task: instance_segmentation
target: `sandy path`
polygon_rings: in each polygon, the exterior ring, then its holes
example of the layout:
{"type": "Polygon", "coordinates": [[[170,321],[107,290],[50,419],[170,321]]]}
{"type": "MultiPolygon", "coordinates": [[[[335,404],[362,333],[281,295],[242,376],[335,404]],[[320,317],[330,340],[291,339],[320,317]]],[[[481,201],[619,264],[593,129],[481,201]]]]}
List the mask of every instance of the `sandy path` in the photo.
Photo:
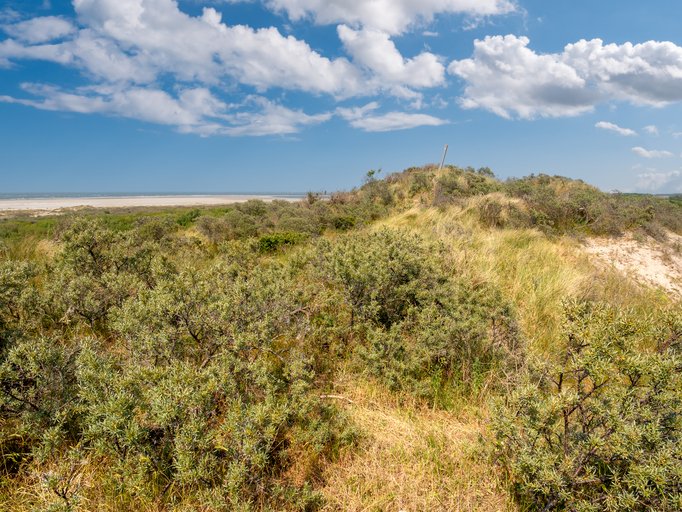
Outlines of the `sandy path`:
{"type": "Polygon", "coordinates": [[[618,239],[590,239],[586,244],[587,252],[595,256],[605,264],[610,265],[644,283],[661,287],[671,294],[682,297],[682,237],[671,233],[666,243],[661,243],[651,239],[643,241],[638,241],[629,236],[618,239]]]}
{"type": "Polygon", "coordinates": [[[36,198],[6,199],[0,199],[0,211],[27,211],[31,210],[52,211],[61,209],[86,206],[98,208],[186,206],[207,206],[243,202],[253,199],[258,199],[266,201],[271,201],[277,199],[295,201],[301,198],[289,196],[257,195],[180,195],[178,196],[156,196],[76,197],[36,198]]]}

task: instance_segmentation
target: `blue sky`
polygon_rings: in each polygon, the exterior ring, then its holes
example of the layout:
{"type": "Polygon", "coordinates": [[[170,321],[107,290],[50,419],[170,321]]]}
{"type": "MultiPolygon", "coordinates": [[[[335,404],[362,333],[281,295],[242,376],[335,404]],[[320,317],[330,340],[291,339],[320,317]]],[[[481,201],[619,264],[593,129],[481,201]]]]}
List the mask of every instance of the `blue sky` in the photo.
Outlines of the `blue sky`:
{"type": "Polygon", "coordinates": [[[682,193],[682,3],[677,0],[637,1],[531,0],[0,0],[0,193],[37,192],[296,192],[350,188],[359,183],[367,170],[382,168],[386,173],[439,160],[444,143],[451,146],[447,162],[463,166],[490,166],[500,178],[543,172],[581,178],[606,190],[682,193]]]}

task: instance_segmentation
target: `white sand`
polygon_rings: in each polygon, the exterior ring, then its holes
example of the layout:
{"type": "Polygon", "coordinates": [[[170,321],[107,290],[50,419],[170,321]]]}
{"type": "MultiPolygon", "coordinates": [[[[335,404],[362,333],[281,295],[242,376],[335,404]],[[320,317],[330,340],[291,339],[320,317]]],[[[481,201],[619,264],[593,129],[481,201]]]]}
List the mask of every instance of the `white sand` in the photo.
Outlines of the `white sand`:
{"type": "Polygon", "coordinates": [[[270,195],[185,195],[181,196],[144,196],[94,197],[67,197],[45,198],[0,199],[0,211],[29,211],[33,210],[46,211],[53,211],[68,208],[84,207],[107,208],[136,207],[202,206],[213,205],[220,205],[243,202],[253,199],[259,199],[265,201],[282,200],[295,201],[300,199],[293,197],[281,197],[270,195]]]}
{"type": "Polygon", "coordinates": [[[620,239],[590,239],[586,245],[587,252],[596,257],[604,264],[614,267],[639,281],[665,289],[668,293],[674,296],[682,297],[682,253],[680,249],[682,245],[682,237],[669,232],[667,242],[663,244],[651,239],[643,241],[638,241],[631,237],[624,237],[620,239]]]}

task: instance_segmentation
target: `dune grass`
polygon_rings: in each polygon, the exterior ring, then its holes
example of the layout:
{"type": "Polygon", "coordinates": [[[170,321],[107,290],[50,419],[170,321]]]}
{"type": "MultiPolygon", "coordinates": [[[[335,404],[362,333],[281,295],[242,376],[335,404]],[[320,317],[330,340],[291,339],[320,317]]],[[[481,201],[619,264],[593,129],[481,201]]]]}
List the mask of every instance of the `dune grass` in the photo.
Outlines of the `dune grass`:
{"type": "Polygon", "coordinates": [[[481,438],[486,434],[486,409],[472,404],[456,413],[426,407],[405,397],[398,398],[382,389],[374,383],[341,378],[338,387],[344,408],[363,434],[358,449],[346,453],[334,464],[328,467],[325,473],[326,484],[323,489],[327,504],[323,510],[372,511],[392,510],[401,511],[513,511],[515,507],[498,469],[490,463],[481,438]]]}

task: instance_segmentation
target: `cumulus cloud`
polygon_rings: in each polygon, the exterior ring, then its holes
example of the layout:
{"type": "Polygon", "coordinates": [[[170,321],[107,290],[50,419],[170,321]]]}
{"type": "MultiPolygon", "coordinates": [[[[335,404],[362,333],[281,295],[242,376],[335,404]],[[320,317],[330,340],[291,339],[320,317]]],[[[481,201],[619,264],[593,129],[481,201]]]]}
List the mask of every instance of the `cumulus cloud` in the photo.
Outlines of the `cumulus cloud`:
{"type": "Polygon", "coordinates": [[[63,91],[55,87],[38,84],[23,84],[23,89],[41,99],[19,99],[7,96],[0,96],[0,102],[20,104],[44,110],[76,112],[86,114],[96,113],[134,119],[163,125],[174,126],[180,133],[192,133],[204,136],[215,135],[249,135],[254,136],[297,133],[302,127],[324,122],[332,116],[328,113],[309,115],[299,110],[291,110],[260,96],[249,96],[242,104],[228,104],[218,99],[206,88],[186,88],[173,95],[163,90],[155,88],[105,86],[83,87],[74,92],[63,91]]]}
{"type": "Polygon", "coordinates": [[[474,54],[472,58],[452,62],[448,68],[449,72],[463,79],[466,84],[461,104],[465,108],[484,108],[506,118],[515,114],[523,118],[531,118],[539,116],[565,116],[576,115],[589,111],[597,98],[597,94],[589,89],[585,80],[574,68],[550,55],[539,55],[528,48],[529,38],[509,35],[489,37],[474,42],[474,54]]]}
{"type": "Polygon", "coordinates": [[[614,132],[619,134],[623,136],[636,136],[637,132],[631,129],[621,127],[613,123],[602,121],[595,123],[595,127],[601,129],[614,132]]]}
{"type": "Polygon", "coordinates": [[[293,20],[299,20],[310,17],[318,24],[346,24],[376,29],[391,34],[399,34],[415,24],[430,22],[438,14],[464,14],[475,17],[481,17],[506,14],[516,11],[516,4],[510,0],[375,0],[369,1],[347,0],[265,0],[266,5],[277,11],[285,12],[293,20]]]}
{"type": "Polygon", "coordinates": [[[348,121],[351,126],[369,132],[381,132],[410,129],[422,126],[438,126],[447,124],[447,121],[430,115],[401,112],[390,112],[383,114],[376,114],[375,112],[379,107],[379,103],[373,102],[362,107],[350,108],[341,108],[337,109],[337,114],[344,119],[348,121]]]}
{"type": "Polygon", "coordinates": [[[46,38],[71,34],[73,27],[59,18],[37,18],[5,27],[5,31],[17,37],[0,43],[0,60],[28,58],[50,60],[79,67],[98,79],[136,83],[150,83],[163,74],[170,74],[183,81],[199,81],[210,84],[233,80],[261,89],[277,87],[343,96],[358,93],[363,82],[359,72],[345,58],[329,59],[312,50],[308,44],[291,36],[284,36],[275,28],[253,29],[242,25],[230,26],[222,23],[221,15],[212,8],[206,8],[201,16],[193,17],[182,12],[174,0],[74,0],[74,6],[80,22],[85,26],[69,40],[61,43],[27,45],[22,43],[45,42],[46,38]]]}
{"type": "Polygon", "coordinates": [[[637,186],[639,190],[650,192],[671,192],[673,193],[682,192],[682,171],[677,170],[664,172],[653,169],[649,169],[637,175],[637,186]]]}
{"type": "Polygon", "coordinates": [[[64,18],[52,16],[38,17],[14,24],[3,25],[2,30],[10,36],[24,42],[31,43],[42,43],[65,37],[74,33],[76,29],[72,23],[64,18]]]}
{"type": "Polygon", "coordinates": [[[342,43],[355,62],[370,71],[383,84],[414,87],[418,88],[433,87],[444,83],[445,68],[437,56],[429,52],[425,52],[411,59],[404,59],[387,33],[372,29],[354,30],[345,25],[340,25],[337,30],[342,43]]]}
{"type": "Polygon", "coordinates": [[[113,55],[118,62],[130,61],[126,66],[131,75],[118,78],[138,83],[154,79],[163,74],[171,74],[181,81],[199,81],[209,84],[217,84],[226,80],[232,80],[264,90],[273,87],[282,87],[310,92],[340,95],[354,94],[359,90],[362,80],[358,72],[345,58],[329,59],[312,50],[307,43],[291,36],[284,36],[275,28],[254,29],[243,25],[230,26],[222,22],[221,14],[211,8],[205,8],[201,16],[194,17],[182,12],[174,0],[74,0],[74,6],[79,19],[86,27],[68,48],[87,70],[111,80],[102,67],[91,61],[106,56],[97,54],[97,47],[106,47],[105,55],[113,55]],[[138,72],[141,67],[147,72],[141,76],[138,72]]]}
{"type": "Polygon", "coordinates": [[[642,147],[633,147],[632,152],[641,157],[649,159],[660,158],[667,158],[675,156],[672,152],[664,150],[649,150],[642,147]]]}
{"type": "Polygon", "coordinates": [[[528,47],[530,42],[528,38],[509,35],[488,37],[474,42],[474,52],[471,58],[452,62],[447,69],[450,73],[461,78],[466,85],[461,103],[464,108],[484,108],[506,118],[517,116],[523,118],[570,116],[590,111],[598,103],[613,100],[627,101],[639,105],[661,106],[682,100],[682,48],[670,42],[649,41],[641,44],[604,44],[601,39],[583,40],[566,46],[562,53],[539,54],[528,47]]]}
{"type": "MultiPolygon", "coordinates": [[[[2,29],[10,37],[0,42],[0,67],[24,59],[50,61],[79,70],[96,89],[68,91],[34,85],[25,89],[36,98],[4,98],[2,100],[50,110],[90,111],[174,125],[181,131],[241,135],[246,134],[293,133],[296,129],[328,119],[329,113],[309,114],[271,102],[251,101],[248,108],[219,123],[210,122],[183,103],[177,91],[199,90],[229,92],[230,96],[259,97],[274,89],[284,89],[341,99],[387,93],[396,98],[409,101],[413,108],[421,108],[423,104],[421,89],[442,85],[445,81],[445,68],[440,58],[426,51],[411,58],[403,57],[387,32],[372,28],[355,29],[345,25],[339,26],[339,36],[350,58],[323,56],[304,41],[271,27],[259,28],[224,23],[218,10],[207,7],[196,17],[183,12],[176,0],[72,0],[77,20],[49,16],[20,21],[6,16],[2,29]],[[139,103],[145,95],[153,112],[146,112],[139,103]],[[164,108],[170,109],[169,116],[156,116],[164,108]],[[169,84],[162,91],[159,82],[169,84]]],[[[430,17],[436,12],[465,12],[491,15],[507,0],[486,0],[480,4],[469,0],[438,0],[427,9],[411,7],[409,2],[399,3],[397,11],[407,24],[410,16],[430,17]]],[[[320,20],[336,9],[353,19],[352,11],[364,19],[364,3],[342,2],[300,4],[301,16],[320,15],[320,20]]],[[[273,9],[299,12],[293,4],[273,4],[273,9]]],[[[410,121],[427,123],[427,116],[410,121]]]]}
{"type": "Polygon", "coordinates": [[[649,125],[644,127],[644,131],[649,134],[654,135],[659,135],[659,131],[656,125],[649,125]]]}

